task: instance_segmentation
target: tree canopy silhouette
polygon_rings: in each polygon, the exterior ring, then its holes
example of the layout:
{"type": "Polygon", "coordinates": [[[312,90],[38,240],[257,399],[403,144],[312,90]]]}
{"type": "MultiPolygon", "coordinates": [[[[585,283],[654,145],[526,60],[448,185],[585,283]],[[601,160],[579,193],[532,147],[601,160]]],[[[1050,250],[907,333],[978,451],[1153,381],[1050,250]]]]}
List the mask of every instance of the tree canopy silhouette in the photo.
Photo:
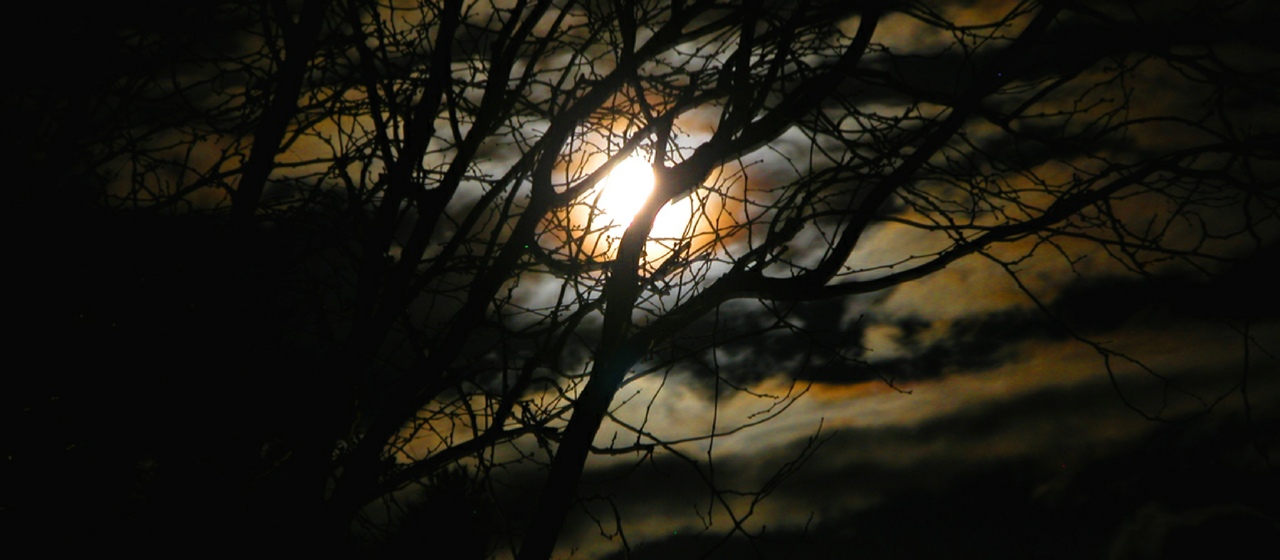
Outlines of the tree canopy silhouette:
{"type": "MultiPolygon", "coordinates": [[[[20,424],[46,436],[18,444],[16,473],[67,478],[73,452],[119,466],[121,479],[150,481],[129,496],[176,496],[190,483],[209,505],[242,495],[244,507],[259,532],[310,539],[382,538],[405,502],[445,508],[414,487],[470,477],[475,485],[446,507],[476,510],[498,470],[536,467],[540,489],[503,522],[505,546],[527,560],[552,556],[588,457],[681,453],[681,443],[710,442],[775,417],[804,392],[802,384],[772,396],[749,391],[756,366],[719,353],[779,332],[790,340],[778,363],[797,374],[816,362],[858,364],[860,345],[827,337],[792,313],[800,304],[879,292],[928,276],[964,259],[990,259],[1020,280],[1047,253],[1085,268],[1084,254],[1102,255],[1136,275],[1215,271],[1272,243],[1277,234],[1278,54],[1269,38],[1276,10],[1263,2],[948,1],[718,0],[266,0],[254,3],[210,1],[104,24],[93,60],[54,67],[40,83],[10,95],[36,139],[20,152],[49,175],[40,197],[77,197],[74,224],[49,235],[83,254],[40,275],[70,290],[46,317],[85,350],[68,368],[112,368],[112,378],[56,377],[25,393],[20,424]],[[661,410],[661,389],[633,402],[619,390],[679,373],[708,388],[762,399],[761,414],[675,437],[649,431],[649,414],[661,410]],[[45,440],[55,430],[81,451],[45,440]],[[49,404],[56,393],[75,404],[49,404]]],[[[722,495],[734,529],[747,512],[722,495]]],[[[816,439],[779,476],[813,454],[816,439]]]]}

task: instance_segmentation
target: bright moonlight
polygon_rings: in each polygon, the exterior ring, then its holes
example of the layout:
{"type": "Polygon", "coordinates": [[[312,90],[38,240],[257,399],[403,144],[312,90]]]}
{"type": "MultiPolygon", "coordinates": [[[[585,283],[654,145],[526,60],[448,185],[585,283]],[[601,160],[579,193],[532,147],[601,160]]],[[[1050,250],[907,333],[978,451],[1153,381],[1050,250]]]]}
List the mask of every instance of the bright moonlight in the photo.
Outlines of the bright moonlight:
{"type": "Polygon", "coordinates": [[[619,163],[601,183],[599,197],[596,203],[604,218],[610,222],[624,228],[628,226],[631,221],[650,195],[654,187],[654,175],[650,164],[640,157],[631,157],[619,163]]]}

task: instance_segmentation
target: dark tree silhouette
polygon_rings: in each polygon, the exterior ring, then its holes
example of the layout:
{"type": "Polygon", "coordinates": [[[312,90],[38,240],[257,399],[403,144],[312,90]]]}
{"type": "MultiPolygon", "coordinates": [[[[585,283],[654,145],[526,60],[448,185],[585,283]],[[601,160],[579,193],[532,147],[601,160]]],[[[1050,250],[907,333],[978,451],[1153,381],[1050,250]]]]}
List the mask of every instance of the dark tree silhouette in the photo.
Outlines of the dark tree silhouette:
{"type": "MultiPolygon", "coordinates": [[[[1019,279],[1025,263],[1045,252],[1072,261],[1096,250],[1138,275],[1214,269],[1268,245],[1277,233],[1277,62],[1270,35],[1277,14],[1267,2],[1180,4],[1053,0],[1007,2],[776,0],[267,0],[206,3],[104,25],[89,94],[55,79],[11,95],[40,140],[18,151],[49,175],[36,188],[42,201],[78,198],[49,242],[77,248],[71,263],[34,248],[33,260],[58,262],[36,277],[44,289],[67,290],[45,319],[85,350],[58,376],[20,394],[14,425],[43,435],[15,444],[14,477],[72,478],[73,453],[124,472],[90,477],[96,489],[126,478],[144,486],[102,498],[138,511],[164,511],[192,483],[213,518],[243,509],[255,531],[329,543],[354,533],[377,541],[413,487],[474,476],[473,501],[498,469],[543,465],[540,497],[523,504],[502,543],[527,559],[551,557],[589,455],[683,453],[678,442],[646,430],[645,417],[618,412],[620,387],[685,371],[716,392],[741,389],[750,364],[720,364],[715,350],[772,332],[804,333],[788,312],[799,302],[864,295],[923,278],[965,258],[991,258],[1019,279]],[[653,169],[653,191],[633,210],[611,200],[634,174],[633,157],[653,169]],[[596,439],[605,423],[631,435],[608,442],[596,439]]],[[[811,359],[857,359],[815,342],[797,351],[789,366],[801,371],[811,359]]],[[[779,398],[749,424],[767,421],[804,392],[799,388],[779,398]]],[[[717,493],[736,531],[749,513],[717,493]]],[[[721,424],[689,438],[710,440],[746,427],[721,424]]],[[[45,498],[13,491],[27,507],[45,498]]],[[[1124,358],[1097,344],[1108,361],[1124,358]]]]}

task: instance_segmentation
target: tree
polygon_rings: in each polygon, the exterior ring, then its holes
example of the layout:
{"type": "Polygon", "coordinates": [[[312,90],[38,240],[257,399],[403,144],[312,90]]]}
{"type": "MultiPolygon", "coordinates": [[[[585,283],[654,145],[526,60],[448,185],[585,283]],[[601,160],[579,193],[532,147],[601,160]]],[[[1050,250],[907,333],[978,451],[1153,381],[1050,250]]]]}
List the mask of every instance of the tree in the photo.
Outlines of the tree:
{"type": "MultiPolygon", "coordinates": [[[[810,341],[791,367],[817,360],[858,360],[854,345],[817,338],[789,314],[796,304],[888,290],[969,258],[990,258],[1018,277],[1021,264],[1052,252],[1073,263],[1098,250],[1139,276],[1191,269],[1208,272],[1272,243],[1277,233],[1275,50],[1265,40],[1273,9],[1258,2],[1157,4],[1043,0],[972,6],[954,2],[524,0],[462,1],[275,0],[249,4],[210,2],[171,17],[216,23],[186,42],[164,32],[169,16],[119,29],[109,43],[127,62],[100,78],[97,96],[28,97],[24,104],[77,102],[75,115],[48,127],[48,150],[77,159],[61,191],[93,192],[92,223],[119,232],[121,216],[141,226],[130,239],[157,244],[136,257],[100,257],[88,269],[148,269],[164,288],[101,287],[105,298],[156,302],[129,317],[138,330],[96,344],[102,353],[123,344],[163,362],[206,351],[175,324],[226,346],[201,377],[245,371],[204,403],[248,403],[249,427],[212,448],[226,453],[228,480],[251,481],[255,497],[333,535],[387,522],[369,506],[402,502],[408,488],[468,472],[482,482],[507,464],[549,464],[542,490],[514,547],[522,558],[550,558],[589,455],[681,451],[616,409],[620,387],[679,370],[719,390],[738,386],[746,365],[720,365],[718,349],[778,332],[810,341]],[[653,170],[653,189],[634,210],[609,200],[618,182],[647,168],[653,170]],[[193,251],[170,270],[153,271],[148,255],[193,251]],[[596,441],[605,422],[630,432],[629,443],[596,441]],[[82,139],[65,131],[78,123],[94,133],[82,139]]],[[[114,329],[129,303],[111,307],[83,338],[114,329]]],[[[744,426],[719,426],[694,437],[711,441],[744,426]]],[[[781,396],[765,420],[803,393],[781,396]]],[[[1098,344],[1107,359],[1124,358],[1098,344]]]]}

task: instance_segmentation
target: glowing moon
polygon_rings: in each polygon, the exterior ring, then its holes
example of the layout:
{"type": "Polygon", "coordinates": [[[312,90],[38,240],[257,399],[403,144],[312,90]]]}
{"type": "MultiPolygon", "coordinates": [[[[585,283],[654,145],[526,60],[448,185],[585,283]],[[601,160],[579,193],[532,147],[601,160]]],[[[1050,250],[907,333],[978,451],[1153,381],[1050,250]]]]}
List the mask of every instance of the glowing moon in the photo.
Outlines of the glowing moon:
{"type": "Polygon", "coordinates": [[[654,175],[650,164],[640,157],[631,157],[618,164],[600,184],[596,205],[605,220],[622,228],[626,228],[650,195],[654,187],[654,175]]]}

